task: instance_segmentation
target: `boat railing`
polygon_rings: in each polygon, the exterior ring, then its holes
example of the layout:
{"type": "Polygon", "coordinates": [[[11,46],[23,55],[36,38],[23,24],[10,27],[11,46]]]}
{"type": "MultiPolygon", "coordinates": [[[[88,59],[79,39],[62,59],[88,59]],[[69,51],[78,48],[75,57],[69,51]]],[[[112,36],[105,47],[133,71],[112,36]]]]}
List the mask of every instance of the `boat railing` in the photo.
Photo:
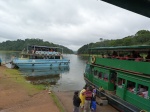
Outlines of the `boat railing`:
{"type": "Polygon", "coordinates": [[[114,57],[115,56],[108,56],[102,57],[96,56],[94,57],[104,58],[117,59],[122,60],[126,60],[137,61],[150,62],[150,59],[146,59],[142,57],[133,58],[125,56],[125,57],[118,56],[114,57]]]}
{"type": "Polygon", "coordinates": [[[35,54],[44,55],[60,55],[60,53],[59,52],[55,52],[43,51],[36,51],[35,54]]]}

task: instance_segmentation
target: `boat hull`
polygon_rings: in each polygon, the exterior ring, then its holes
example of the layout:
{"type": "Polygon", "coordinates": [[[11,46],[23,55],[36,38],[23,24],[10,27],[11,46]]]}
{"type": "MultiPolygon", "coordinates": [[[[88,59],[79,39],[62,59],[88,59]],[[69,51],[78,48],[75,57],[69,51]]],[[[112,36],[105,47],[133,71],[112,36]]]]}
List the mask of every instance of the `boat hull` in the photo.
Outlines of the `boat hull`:
{"type": "Polygon", "coordinates": [[[41,69],[45,68],[58,67],[62,67],[69,66],[70,61],[65,59],[60,59],[62,60],[58,59],[24,59],[26,60],[18,59],[14,59],[13,62],[13,64],[20,68],[21,69],[25,68],[32,69],[41,69]]]}

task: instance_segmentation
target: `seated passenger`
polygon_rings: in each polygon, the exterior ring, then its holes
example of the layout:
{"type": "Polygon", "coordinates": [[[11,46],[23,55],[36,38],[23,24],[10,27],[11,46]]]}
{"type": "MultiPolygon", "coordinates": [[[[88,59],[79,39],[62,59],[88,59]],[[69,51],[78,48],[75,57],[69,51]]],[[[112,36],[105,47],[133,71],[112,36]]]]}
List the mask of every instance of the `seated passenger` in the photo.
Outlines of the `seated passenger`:
{"type": "Polygon", "coordinates": [[[99,77],[101,80],[102,76],[102,73],[99,73],[99,77]]]}
{"type": "Polygon", "coordinates": [[[128,60],[130,57],[130,55],[127,55],[123,58],[126,60],[128,60]]]}
{"type": "Polygon", "coordinates": [[[147,57],[146,56],[146,61],[150,61],[150,52],[149,50],[147,57]]]}
{"type": "Polygon", "coordinates": [[[143,86],[141,85],[138,90],[138,93],[144,92],[145,90],[143,86]]]}
{"type": "Polygon", "coordinates": [[[135,61],[143,61],[143,57],[139,55],[141,54],[137,53],[137,59],[136,57],[135,61]]]}
{"type": "Polygon", "coordinates": [[[132,58],[137,58],[137,52],[133,51],[132,52],[132,58]]]}
{"type": "Polygon", "coordinates": [[[104,58],[104,54],[102,54],[101,57],[104,58]]]}
{"type": "Polygon", "coordinates": [[[107,58],[111,58],[111,55],[109,54],[105,57],[107,58]]]}
{"type": "Polygon", "coordinates": [[[142,91],[142,95],[146,100],[148,97],[148,91],[144,91],[143,93],[142,91]]]}
{"type": "Polygon", "coordinates": [[[113,51],[112,56],[112,58],[114,58],[118,56],[117,52],[115,51],[113,51]]]}
{"type": "Polygon", "coordinates": [[[136,91],[135,90],[135,87],[133,87],[131,91],[132,92],[136,91]]]}
{"type": "Polygon", "coordinates": [[[135,87],[130,87],[127,89],[131,92],[134,92],[135,91],[135,87]]]}
{"type": "Polygon", "coordinates": [[[137,52],[133,51],[132,50],[131,56],[130,54],[128,60],[135,60],[136,57],[137,59],[137,52]]]}
{"type": "Polygon", "coordinates": [[[104,77],[104,80],[107,81],[108,81],[108,78],[104,77]]]}

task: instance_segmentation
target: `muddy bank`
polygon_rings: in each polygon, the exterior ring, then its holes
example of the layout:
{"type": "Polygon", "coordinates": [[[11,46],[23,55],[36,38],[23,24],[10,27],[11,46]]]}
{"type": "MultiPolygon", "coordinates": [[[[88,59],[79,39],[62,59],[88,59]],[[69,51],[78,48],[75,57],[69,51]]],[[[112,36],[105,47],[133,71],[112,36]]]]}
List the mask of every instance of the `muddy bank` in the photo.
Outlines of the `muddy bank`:
{"type": "Polygon", "coordinates": [[[49,95],[47,90],[43,90],[36,88],[35,88],[29,84],[19,76],[16,70],[11,70],[3,66],[0,66],[0,112],[60,112],[59,108],[57,107],[50,94],[49,95]]]}

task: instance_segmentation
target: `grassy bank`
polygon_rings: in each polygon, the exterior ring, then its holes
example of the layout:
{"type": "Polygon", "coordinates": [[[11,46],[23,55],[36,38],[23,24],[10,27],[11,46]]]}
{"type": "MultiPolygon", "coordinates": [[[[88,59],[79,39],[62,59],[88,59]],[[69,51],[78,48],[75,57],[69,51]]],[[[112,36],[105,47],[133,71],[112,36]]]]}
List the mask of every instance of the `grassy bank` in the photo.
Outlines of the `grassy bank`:
{"type": "MultiPolygon", "coordinates": [[[[26,80],[22,74],[17,70],[15,69],[10,69],[6,68],[2,71],[3,77],[4,78],[8,78],[10,82],[14,82],[11,84],[16,84],[20,86],[26,91],[27,91],[29,96],[34,96],[32,95],[39,93],[37,92],[41,92],[41,91],[46,89],[47,88],[43,85],[33,85],[27,81],[26,80]]],[[[50,95],[50,96],[53,100],[60,111],[61,112],[65,112],[64,109],[56,95],[52,92],[50,95]]]]}
{"type": "Polygon", "coordinates": [[[51,93],[51,96],[53,100],[57,106],[59,108],[60,112],[65,112],[65,110],[58,98],[54,93],[51,93]]]}
{"type": "Polygon", "coordinates": [[[8,78],[12,81],[17,83],[21,86],[28,91],[28,95],[33,95],[40,91],[45,89],[46,88],[42,85],[33,85],[26,81],[26,80],[21,74],[18,70],[14,69],[6,69],[5,75],[6,73],[7,77],[8,78]]]}

